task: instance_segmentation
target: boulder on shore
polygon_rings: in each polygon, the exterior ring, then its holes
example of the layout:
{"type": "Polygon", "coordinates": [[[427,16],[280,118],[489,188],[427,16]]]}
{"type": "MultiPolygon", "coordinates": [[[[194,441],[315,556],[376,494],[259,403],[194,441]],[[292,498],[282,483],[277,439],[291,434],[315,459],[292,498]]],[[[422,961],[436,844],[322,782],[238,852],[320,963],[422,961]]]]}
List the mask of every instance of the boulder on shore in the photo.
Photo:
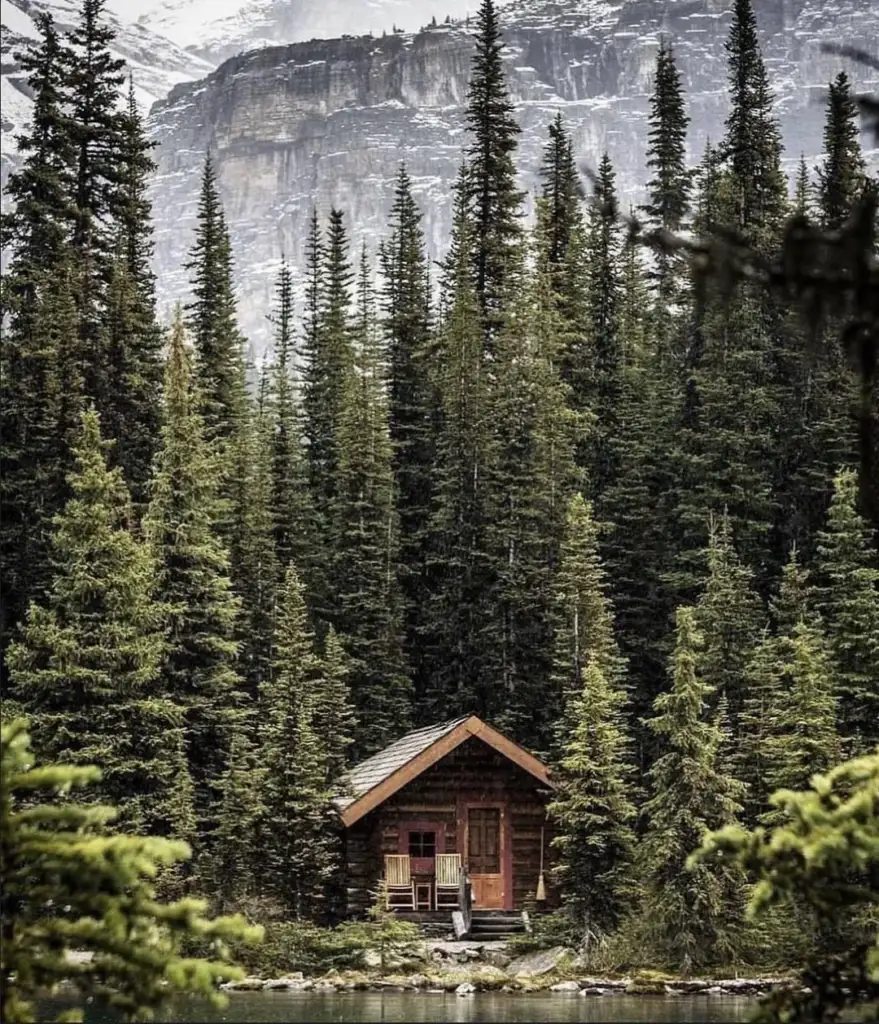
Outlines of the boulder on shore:
{"type": "Polygon", "coordinates": [[[512,976],[534,977],[546,974],[556,969],[562,961],[573,956],[573,952],[569,947],[557,946],[549,949],[537,951],[523,955],[513,960],[507,967],[507,973],[512,976]]]}

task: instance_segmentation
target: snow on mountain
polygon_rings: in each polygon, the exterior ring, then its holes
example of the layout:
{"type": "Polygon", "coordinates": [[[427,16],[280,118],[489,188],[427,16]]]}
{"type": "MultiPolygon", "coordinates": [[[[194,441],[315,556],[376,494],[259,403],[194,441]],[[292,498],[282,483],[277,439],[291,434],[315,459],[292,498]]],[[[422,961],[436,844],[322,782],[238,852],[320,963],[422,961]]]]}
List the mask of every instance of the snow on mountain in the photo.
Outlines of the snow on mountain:
{"type": "MultiPolygon", "coordinates": [[[[77,24],[78,0],[0,0],[0,25],[3,31],[0,46],[0,100],[2,104],[0,144],[0,180],[3,184],[16,159],[15,137],[29,119],[32,102],[27,84],[14,55],[29,41],[38,37],[34,18],[42,11],[49,11],[60,29],[67,30],[77,24]]],[[[207,76],[216,65],[186,50],[143,25],[129,23],[107,12],[117,32],[115,55],[124,59],[133,76],[137,98],[146,113],[155,101],[165,97],[173,86],[207,76]]],[[[119,8],[132,4],[137,0],[116,0],[119,8]]]]}
{"type": "Polygon", "coordinates": [[[439,22],[448,15],[455,19],[475,12],[479,0],[108,0],[108,6],[120,19],[142,25],[213,61],[218,61],[250,49],[318,38],[335,38],[343,35],[390,32],[394,26],[409,31],[416,31],[436,17],[439,22]]]}

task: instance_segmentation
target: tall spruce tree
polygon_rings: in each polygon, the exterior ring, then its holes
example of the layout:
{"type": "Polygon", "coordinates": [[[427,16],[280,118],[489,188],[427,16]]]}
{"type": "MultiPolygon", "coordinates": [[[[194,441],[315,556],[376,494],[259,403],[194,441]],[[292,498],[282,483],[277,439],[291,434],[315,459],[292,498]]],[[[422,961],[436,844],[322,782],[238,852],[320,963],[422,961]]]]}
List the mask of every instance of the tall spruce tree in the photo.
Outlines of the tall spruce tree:
{"type": "Polygon", "coordinates": [[[825,530],[819,534],[817,569],[820,582],[819,606],[823,616],[839,697],[840,733],[856,754],[867,753],[879,743],[879,568],[870,530],[858,508],[858,483],[855,471],[846,471],[837,475],[825,530]]]}
{"type": "Polygon", "coordinates": [[[547,222],[540,209],[530,284],[510,306],[504,325],[495,340],[490,416],[494,436],[492,464],[487,468],[488,486],[493,498],[493,516],[487,535],[491,557],[496,565],[491,630],[483,637],[491,699],[485,710],[509,733],[543,749],[552,737],[552,705],[547,701],[552,667],[552,584],[564,531],[568,502],[577,480],[574,463],[575,419],[567,405],[567,389],[558,376],[558,359],[564,332],[552,285],[552,267],[545,255],[547,246],[542,237],[547,222]]]}
{"type": "Polygon", "coordinates": [[[829,84],[823,140],[824,159],[817,172],[817,195],[821,220],[824,226],[832,230],[839,230],[849,217],[868,183],[865,162],[861,151],[858,106],[848,75],[843,71],[829,84]]]}
{"type": "Polygon", "coordinates": [[[261,883],[263,891],[275,899],[282,918],[317,919],[324,913],[326,888],[336,868],[337,853],[334,842],[330,803],[331,791],[327,783],[326,753],[315,728],[315,696],[322,687],[319,662],[314,649],[314,638],[307,625],[307,614],[301,584],[295,569],[288,568],[279,600],[279,613],[274,672],[260,694],[261,757],[265,770],[261,840],[261,883]]]}
{"type": "Polygon", "coordinates": [[[240,683],[236,668],[238,649],[234,633],[240,605],[230,588],[228,556],[215,530],[218,495],[216,453],[205,438],[200,397],[195,389],[185,342],[183,321],[179,309],[170,338],[164,389],[164,418],[150,504],[143,528],[159,562],[157,595],[166,609],[166,644],[162,669],[163,686],[174,701],[184,707],[187,757],[194,786],[201,841],[212,824],[219,782],[224,771],[234,723],[236,695],[240,683]]]}
{"type": "Polygon", "coordinates": [[[431,472],[434,456],[438,398],[429,370],[433,347],[432,319],[429,277],[420,212],[412,196],[411,181],[404,164],[400,167],[391,214],[391,234],[379,252],[382,275],[381,303],[388,378],[388,413],[400,531],[399,549],[400,581],[405,609],[406,647],[412,669],[415,693],[422,692],[426,683],[420,655],[428,587],[426,575],[426,549],[431,497],[431,472]]]}
{"type": "Polygon", "coordinates": [[[683,607],[678,610],[675,649],[671,665],[672,688],[657,698],[651,726],[666,748],[650,771],[652,795],[643,808],[647,823],[641,848],[643,882],[645,887],[644,930],[657,959],[685,972],[710,964],[731,963],[737,959],[743,911],[744,877],[734,868],[702,863],[696,871],[684,870],[690,853],[700,845],[707,832],[732,823],[740,811],[744,786],[718,769],[718,753],[724,737],[715,719],[706,713],[710,688],[701,677],[697,664],[703,640],[696,626],[695,609],[683,607]]]}
{"type": "Polygon", "coordinates": [[[731,101],[731,109],[726,121],[726,132],[721,151],[731,173],[732,193],[731,223],[753,240],[765,243],[775,238],[784,212],[786,189],[780,165],[781,149],[780,131],[773,111],[770,86],[760,46],[753,0],[734,0],[732,21],[726,45],[731,101]]]}
{"type": "Polygon", "coordinates": [[[591,660],[585,670],[581,692],[571,696],[564,713],[562,753],[555,766],[556,794],[547,811],[556,819],[558,836],[552,841],[560,859],[556,869],[566,908],[588,942],[600,940],[617,926],[625,910],[626,897],[631,895],[631,872],[636,842],[633,824],[637,814],[632,798],[632,767],[629,761],[624,716],[625,693],[608,681],[598,660],[591,660]]]}
{"type": "Polygon", "coordinates": [[[520,129],[514,115],[514,108],[508,92],[503,62],[503,46],[494,0],[481,0],[476,22],[476,48],[472,63],[466,119],[472,137],[466,153],[468,167],[467,190],[472,220],[475,288],[483,319],[485,341],[488,347],[502,320],[502,308],[507,295],[521,229],[520,218],[523,195],[516,187],[514,158],[520,129]]]}
{"type": "Polygon", "coordinates": [[[729,516],[725,512],[719,520],[711,518],[707,559],[708,576],[696,612],[698,626],[705,639],[699,658],[699,666],[706,683],[713,688],[717,699],[725,698],[730,729],[735,737],[739,734],[739,717],[745,693],[744,677],[746,662],[759,634],[764,618],[762,605],[753,588],[753,572],[740,561],[735,548],[729,516]]]}
{"type": "Polygon", "coordinates": [[[163,638],[162,606],[156,600],[154,567],[150,549],[132,535],[130,499],[118,468],[110,471],[97,413],[92,410],[83,415],[81,432],[74,450],[75,467],[70,479],[71,497],[54,523],[54,582],[45,604],[32,604],[20,638],[7,652],[14,693],[33,723],[35,741],[42,756],[78,764],[98,764],[103,776],[95,797],[118,806],[123,829],[155,828],[164,811],[172,774],[175,737],[182,725],[178,704],[161,691],[160,673],[163,638]]]}
{"type": "Polygon", "coordinates": [[[194,243],[185,267],[190,272],[193,300],[187,307],[187,324],[192,336],[195,355],[193,370],[197,392],[200,398],[205,435],[207,441],[228,443],[238,432],[245,414],[245,371],[242,339],[238,330],[233,286],[231,245],[220,198],[212,155],[208,151],[203,168],[194,243]]]}
{"type": "MultiPolygon", "coordinates": [[[[686,112],[680,73],[671,43],[663,37],[657,56],[652,94],[650,101],[647,165],[653,175],[648,185],[648,201],[641,209],[650,226],[674,233],[679,232],[687,220],[692,188],[692,173],[687,165],[687,132],[690,120],[686,112]]],[[[681,302],[683,285],[681,260],[661,248],[656,254],[655,265],[650,275],[655,293],[656,313],[653,324],[657,356],[661,359],[670,356],[670,346],[674,343],[676,306],[681,302]]]]}
{"type": "Polygon", "coordinates": [[[587,333],[592,368],[588,402],[597,420],[585,447],[584,467],[588,492],[597,502],[614,481],[618,470],[618,448],[622,358],[620,339],[621,239],[618,223],[618,204],[615,186],[615,174],[609,156],[605,152],[599,165],[592,204],[589,213],[586,261],[588,280],[587,305],[587,333]]]}
{"type": "Polygon", "coordinates": [[[68,101],[64,70],[67,63],[66,49],[50,14],[40,11],[35,18],[39,37],[17,56],[34,99],[31,123],[16,139],[22,163],[9,176],[5,189],[8,203],[0,218],[0,244],[9,257],[0,286],[0,310],[4,320],[0,346],[0,566],[4,591],[0,609],[0,651],[4,655],[3,680],[5,685],[5,651],[32,597],[41,600],[50,581],[49,544],[52,517],[60,511],[67,497],[66,475],[70,467],[69,440],[78,427],[82,390],[79,325],[70,255],[72,170],[75,154],[65,113],[68,101]]]}
{"type": "Polygon", "coordinates": [[[364,250],[358,273],[358,307],[352,330],[354,345],[354,364],[348,368],[336,433],[337,469],[331,533],[334,539],[331,575],[335,615],[340,636],[351,661],[348,680],[358,719],[357,754],[370,753],[393,740],[411,717],[410,686],[403,647],[402,606],[398,579],[399,563],[399,527],[396,513],[391,441],[388,430],[387,403],[380,340],[370,276],[371,270],[364,250]]]}
{"type": "Polygon", "coordinates": [[[325,754],[327,782],[336,787],[348,763],[350,751],[357,731],[356,713],[351,700],[351,691],[348,681],[351,669],[350,659],[339,636],[332,626],[328,630],[321,659],[321,671],[322,685],[315,691],[314,728],[325,754]]]}
{"type": "Polygon", "coordinates": [[[488,373],[480,328],[480,312],[470,258],[472,237],[461,173],[455,192],[455,221],[450,252],[445,264],[443,312],[433,370],[441,406],[434,475],[434,503],[431,516],[428,567],[432,583],[425,651],[428,681],[422,712],[428,722],[449,713],[484,712],[489,695],[486,656],[482,640],[491,622],[493,568],[486,531],[491,520],[488,482],[494,442],[490,419],[488,373]]]}

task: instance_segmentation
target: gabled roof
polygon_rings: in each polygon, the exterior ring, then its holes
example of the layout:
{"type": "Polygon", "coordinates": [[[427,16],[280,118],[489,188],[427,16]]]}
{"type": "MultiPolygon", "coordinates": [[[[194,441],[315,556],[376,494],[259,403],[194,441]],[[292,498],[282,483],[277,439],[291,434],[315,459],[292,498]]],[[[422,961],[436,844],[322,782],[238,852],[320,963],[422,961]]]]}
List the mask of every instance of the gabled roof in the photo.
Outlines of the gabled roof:
{"type": "Polygon", "coordinates": [[[346,794],[334,801],[343,822],[347,827],[353,824],[467,740],[476,736],[547,786],[552,788],[547,767],[527,751],[475,716],[468,716],[411,732],[353,768],[346,777],[346,794]]]}

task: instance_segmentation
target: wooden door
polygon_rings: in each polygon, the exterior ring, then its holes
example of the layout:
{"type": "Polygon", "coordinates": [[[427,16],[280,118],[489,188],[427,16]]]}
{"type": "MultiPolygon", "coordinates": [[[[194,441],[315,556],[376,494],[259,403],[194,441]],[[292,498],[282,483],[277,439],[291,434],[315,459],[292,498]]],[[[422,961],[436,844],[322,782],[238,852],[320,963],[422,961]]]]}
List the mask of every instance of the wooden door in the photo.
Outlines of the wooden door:
{"type": "Polygon", "coordinates": [[[499,807],[470,807],[468,811],[467,826],[468,865],[472,883],[473,904],[475,908],[492,909],[501,909],[505,907],[502,812],[499,807]]]}

